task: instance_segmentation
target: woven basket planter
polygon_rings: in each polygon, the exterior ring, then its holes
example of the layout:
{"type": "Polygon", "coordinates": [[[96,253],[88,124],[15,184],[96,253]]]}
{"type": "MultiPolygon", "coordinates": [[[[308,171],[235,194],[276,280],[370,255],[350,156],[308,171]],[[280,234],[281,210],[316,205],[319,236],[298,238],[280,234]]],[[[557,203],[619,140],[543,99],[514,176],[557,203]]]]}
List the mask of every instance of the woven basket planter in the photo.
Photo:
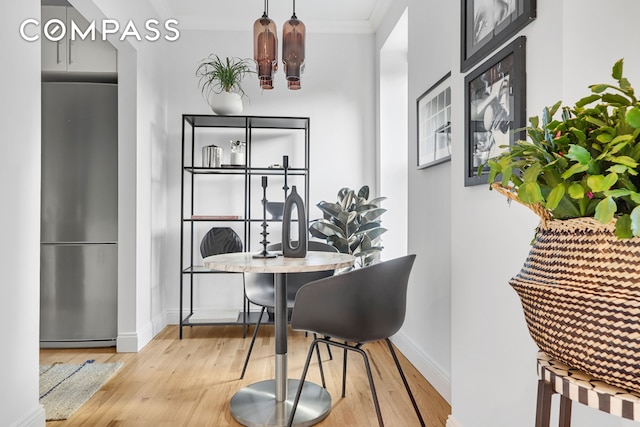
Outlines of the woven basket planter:
{"type": "MultiPolygon", "coordinates": [[[[509,282],[521,299],[526,322],[531,336],[540,349],[555,359],[613,385],[640,392],[640,237],[619,240],[615,234],[615,221],[605,225],[592,218],[578,218],[566,220],[551,220],[547,211],[539,206],[528,206],[541,217],[541,224],[533,246],[521,271],[509,282]]],[[[513,200],[518,200],[510,190],[495,185],[492,187],[513,200]]]]}
{"type": "Polygon", "coordinates": [[[531,251],[521,271],[509,282],[520,297],[530,334],[541,350],[554,358],[606,382],[623,388],[640,391],[640,238],[618,240],[614,233],[614,223],[604,225],[591,218],[577,218],[561,221],[549,221],[541,228],[531,251]]]}

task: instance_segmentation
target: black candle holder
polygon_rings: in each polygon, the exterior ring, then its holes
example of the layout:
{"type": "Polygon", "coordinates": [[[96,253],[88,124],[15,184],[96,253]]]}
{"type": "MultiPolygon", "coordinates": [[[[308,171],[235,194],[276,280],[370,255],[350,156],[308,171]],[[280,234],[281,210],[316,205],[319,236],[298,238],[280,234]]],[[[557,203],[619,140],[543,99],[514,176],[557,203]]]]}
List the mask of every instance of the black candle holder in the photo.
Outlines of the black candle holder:
{"type": "Polygon", "coordinates": [[[262,176],[263,200],[262,198],[263,212],[263,219],[262,226],[263,230],[261,234],[263,237],[261,243],[263,247],[262,251],[252,256],[254,258],[273,258],[278,257],[276,253],[269,252],[267,249],[267,245],[271,242],[267,241],[268,234],[267,229],[268,226],[266,218],[266,211],[267,199],[266,195],[267,183],[267,176],[262,176]]]}
{"type": "Polygon", "coordinates": [[[284,192],[284,200],[286,200],[288,196],[288,189],[289,191],[288,182],[288,178],[289,160],[288,155],[283,155],[283,159],[284,179],[284,184],[283,188],[284,192]]]}

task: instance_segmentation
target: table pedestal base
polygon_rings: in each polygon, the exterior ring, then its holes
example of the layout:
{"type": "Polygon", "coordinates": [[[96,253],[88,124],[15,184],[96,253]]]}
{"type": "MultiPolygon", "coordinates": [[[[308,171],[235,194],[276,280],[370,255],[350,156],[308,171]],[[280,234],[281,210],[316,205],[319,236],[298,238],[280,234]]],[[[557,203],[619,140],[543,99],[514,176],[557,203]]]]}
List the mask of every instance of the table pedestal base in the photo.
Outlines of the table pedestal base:
{"type": "MultiPolygon", "coordinates": [[[[276,387],[275,380],[271,379],[252,384],[238,391],[230,400],[231,413],[234,419],[245,426],[253,427],[274,426],[286,426],[293,404],[300,380],[288,379],[288,386],[287,399],[283,402],[275,402],[275,391],[276,387]]],[[[318,385],[307,381],[304,385],[293,423],[294,426],[304,427],[313,425],[324,419],[328,414],[331,408],[331,397],[325,389],[318,385]]]]}

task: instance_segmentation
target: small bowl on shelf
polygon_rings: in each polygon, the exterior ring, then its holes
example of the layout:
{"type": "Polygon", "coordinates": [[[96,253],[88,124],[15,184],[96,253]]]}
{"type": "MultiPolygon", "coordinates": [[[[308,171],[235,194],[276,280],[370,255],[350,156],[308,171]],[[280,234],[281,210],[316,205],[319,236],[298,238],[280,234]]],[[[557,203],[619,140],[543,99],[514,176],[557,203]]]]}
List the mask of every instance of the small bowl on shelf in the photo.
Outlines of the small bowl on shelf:
{"type": "Polygon", "coordinates": [[[284,202],[267,202],[266,207],[267,211],[271,214],[273,220],[274,219],[282,219],[284,207],[284,202]]]}

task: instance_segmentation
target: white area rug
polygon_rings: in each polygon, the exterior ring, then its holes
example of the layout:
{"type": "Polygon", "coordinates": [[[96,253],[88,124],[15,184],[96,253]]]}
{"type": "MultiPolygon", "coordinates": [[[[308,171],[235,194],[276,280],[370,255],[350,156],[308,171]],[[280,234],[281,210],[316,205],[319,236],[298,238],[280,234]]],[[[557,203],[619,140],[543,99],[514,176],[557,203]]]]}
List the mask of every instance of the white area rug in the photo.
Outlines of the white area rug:
{"type": "Polygon", "coordinates": [[[115,372],[121,367],[123,363],[95,363],[92,359],[82,364],[66,364],[58,363],[51,365],[40,365],[40,376],[39,380],[40,402],[45,408],[47,421],[64,420],[70,416],[110,379],[115,372]]]}

